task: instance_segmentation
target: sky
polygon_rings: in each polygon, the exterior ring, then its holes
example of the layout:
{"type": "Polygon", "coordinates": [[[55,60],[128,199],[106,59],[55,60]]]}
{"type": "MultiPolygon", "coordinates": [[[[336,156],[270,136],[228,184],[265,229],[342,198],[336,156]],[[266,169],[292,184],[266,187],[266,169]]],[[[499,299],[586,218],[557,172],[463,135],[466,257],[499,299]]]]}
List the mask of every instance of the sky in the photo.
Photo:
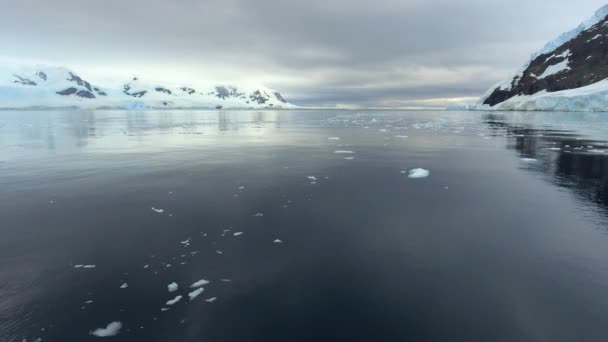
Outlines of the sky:
{"type": "Polygon", "coordinates": [[[0,63],[41,62],[66,66],[91,79],[124,80],[136,75],[149,81],[194,84],[201,81],[228,84],[261,84],[279,91],[291,102],[305,106],[360,108],[442,107],[451,103],[472,102],[494,84],[510,76],[550,39],[576,26],[606,3],[598,0],[316,0],[131,0],[125,1],[21,0],[2,6],[0,17],[0,63]]]}

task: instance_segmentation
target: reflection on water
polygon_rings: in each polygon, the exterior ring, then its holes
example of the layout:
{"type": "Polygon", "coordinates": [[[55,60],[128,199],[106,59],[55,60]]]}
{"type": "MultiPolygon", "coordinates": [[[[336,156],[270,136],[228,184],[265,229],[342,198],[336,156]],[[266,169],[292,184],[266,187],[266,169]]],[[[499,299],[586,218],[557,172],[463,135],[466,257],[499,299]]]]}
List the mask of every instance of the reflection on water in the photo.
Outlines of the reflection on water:
{"type": "Polygon", "coordinates": [[[507,136],[508,140],[507,147],[518,152],[520,158],[529,161],[524,164],[526,169],[542,172],[555,184],[561,187],[571,188],[579,195],[603,207],[608,210],[608,142],[596,137],[608,137],[608,119],[605,114],[592,114],[582,115],[578,113],[563,113],[558,116],[559,120],[553,115],[539,113],[534,116],[532,122],[526,122],[522,120],[514,120],[512,115],[506,114],[499,115],[491,114],[484,116],[485,123],[489,125],[495,134],[507,136]],[[541,126],[539,120],[536,116],[544,117],[546,121],[541,126]]]}

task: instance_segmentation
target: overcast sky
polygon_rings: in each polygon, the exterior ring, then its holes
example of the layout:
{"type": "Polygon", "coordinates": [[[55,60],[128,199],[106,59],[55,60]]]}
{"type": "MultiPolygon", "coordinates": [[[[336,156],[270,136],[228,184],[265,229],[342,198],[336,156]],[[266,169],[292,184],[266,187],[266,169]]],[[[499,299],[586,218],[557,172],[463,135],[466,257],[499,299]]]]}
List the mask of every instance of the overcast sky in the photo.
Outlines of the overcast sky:
{"type": "Polygon", "coordinates": [[[153,81],[196,83],[200,80],[225,83],[254,82],[279,90],[292,102],[302,105],[348,105],[369,107],[442,106],[451,101],[467,101],[482,94],[489,86],[505,78],[527,60],[530,54],[560,33],[572,29],[606,3],[598,0],[347,0],[106,0],[102,1],[40,0],[19,0],[3,5],[0,14],[0,56],[5,63],[11,60],[30,60],[61,64],[95,80],[102,78],[123,79],[135,74],[153,81]]]}

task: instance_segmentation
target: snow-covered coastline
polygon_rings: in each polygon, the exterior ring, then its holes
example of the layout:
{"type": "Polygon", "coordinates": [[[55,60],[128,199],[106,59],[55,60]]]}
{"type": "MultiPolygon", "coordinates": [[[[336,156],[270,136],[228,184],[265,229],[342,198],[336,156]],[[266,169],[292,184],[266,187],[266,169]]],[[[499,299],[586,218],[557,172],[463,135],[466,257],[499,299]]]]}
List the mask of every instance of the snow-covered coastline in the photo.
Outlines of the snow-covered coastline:
{"type": "Polygon", "coordinates": [[[605,62],[604,47],[608,42],[608,5],[604,5],[590,18],[571,30],[560,35],[546,44],[542,49],[532,54],[528,62],[511,77],[490,88],[476,103],[451,105],[448,110],[516,111],[552,111],[575,112],[608,112],[608,68],[605,62]]]}
{"type": "Polygon", "coordinates": [[[190,82],[186,85],[179,85],[147,82],[137,77],[131,77],[128,82],[110,86],[98,85],[73,71],[63,67],[42,65],[0,66],[0,110],[55,109],[293,109],[298,107],[285,100],[279,92],[262,86],[215,85],[190,82]]]}

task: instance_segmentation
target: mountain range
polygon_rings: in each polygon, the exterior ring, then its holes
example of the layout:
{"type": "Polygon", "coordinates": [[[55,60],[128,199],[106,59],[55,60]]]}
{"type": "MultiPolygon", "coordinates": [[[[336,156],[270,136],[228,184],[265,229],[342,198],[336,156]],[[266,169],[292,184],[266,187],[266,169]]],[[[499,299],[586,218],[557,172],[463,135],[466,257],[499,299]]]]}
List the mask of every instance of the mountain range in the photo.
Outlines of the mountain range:
{"type": "Polygon", "coordinates": [[[137,77],[132,77],[127,81],[117,85],[109,86],[98,84],[65,67],[42,65],[28,65],[16,67],[0,67],[0,109],[41,109],[64,108],[87,109],[143,109],[182,108],[213,109],[267,109],[274,108],[283,109],[296,107],[285,99],[279,92],[262,86],[214,85],[208,86],[176,85],[147,82],[137,77]]]}

